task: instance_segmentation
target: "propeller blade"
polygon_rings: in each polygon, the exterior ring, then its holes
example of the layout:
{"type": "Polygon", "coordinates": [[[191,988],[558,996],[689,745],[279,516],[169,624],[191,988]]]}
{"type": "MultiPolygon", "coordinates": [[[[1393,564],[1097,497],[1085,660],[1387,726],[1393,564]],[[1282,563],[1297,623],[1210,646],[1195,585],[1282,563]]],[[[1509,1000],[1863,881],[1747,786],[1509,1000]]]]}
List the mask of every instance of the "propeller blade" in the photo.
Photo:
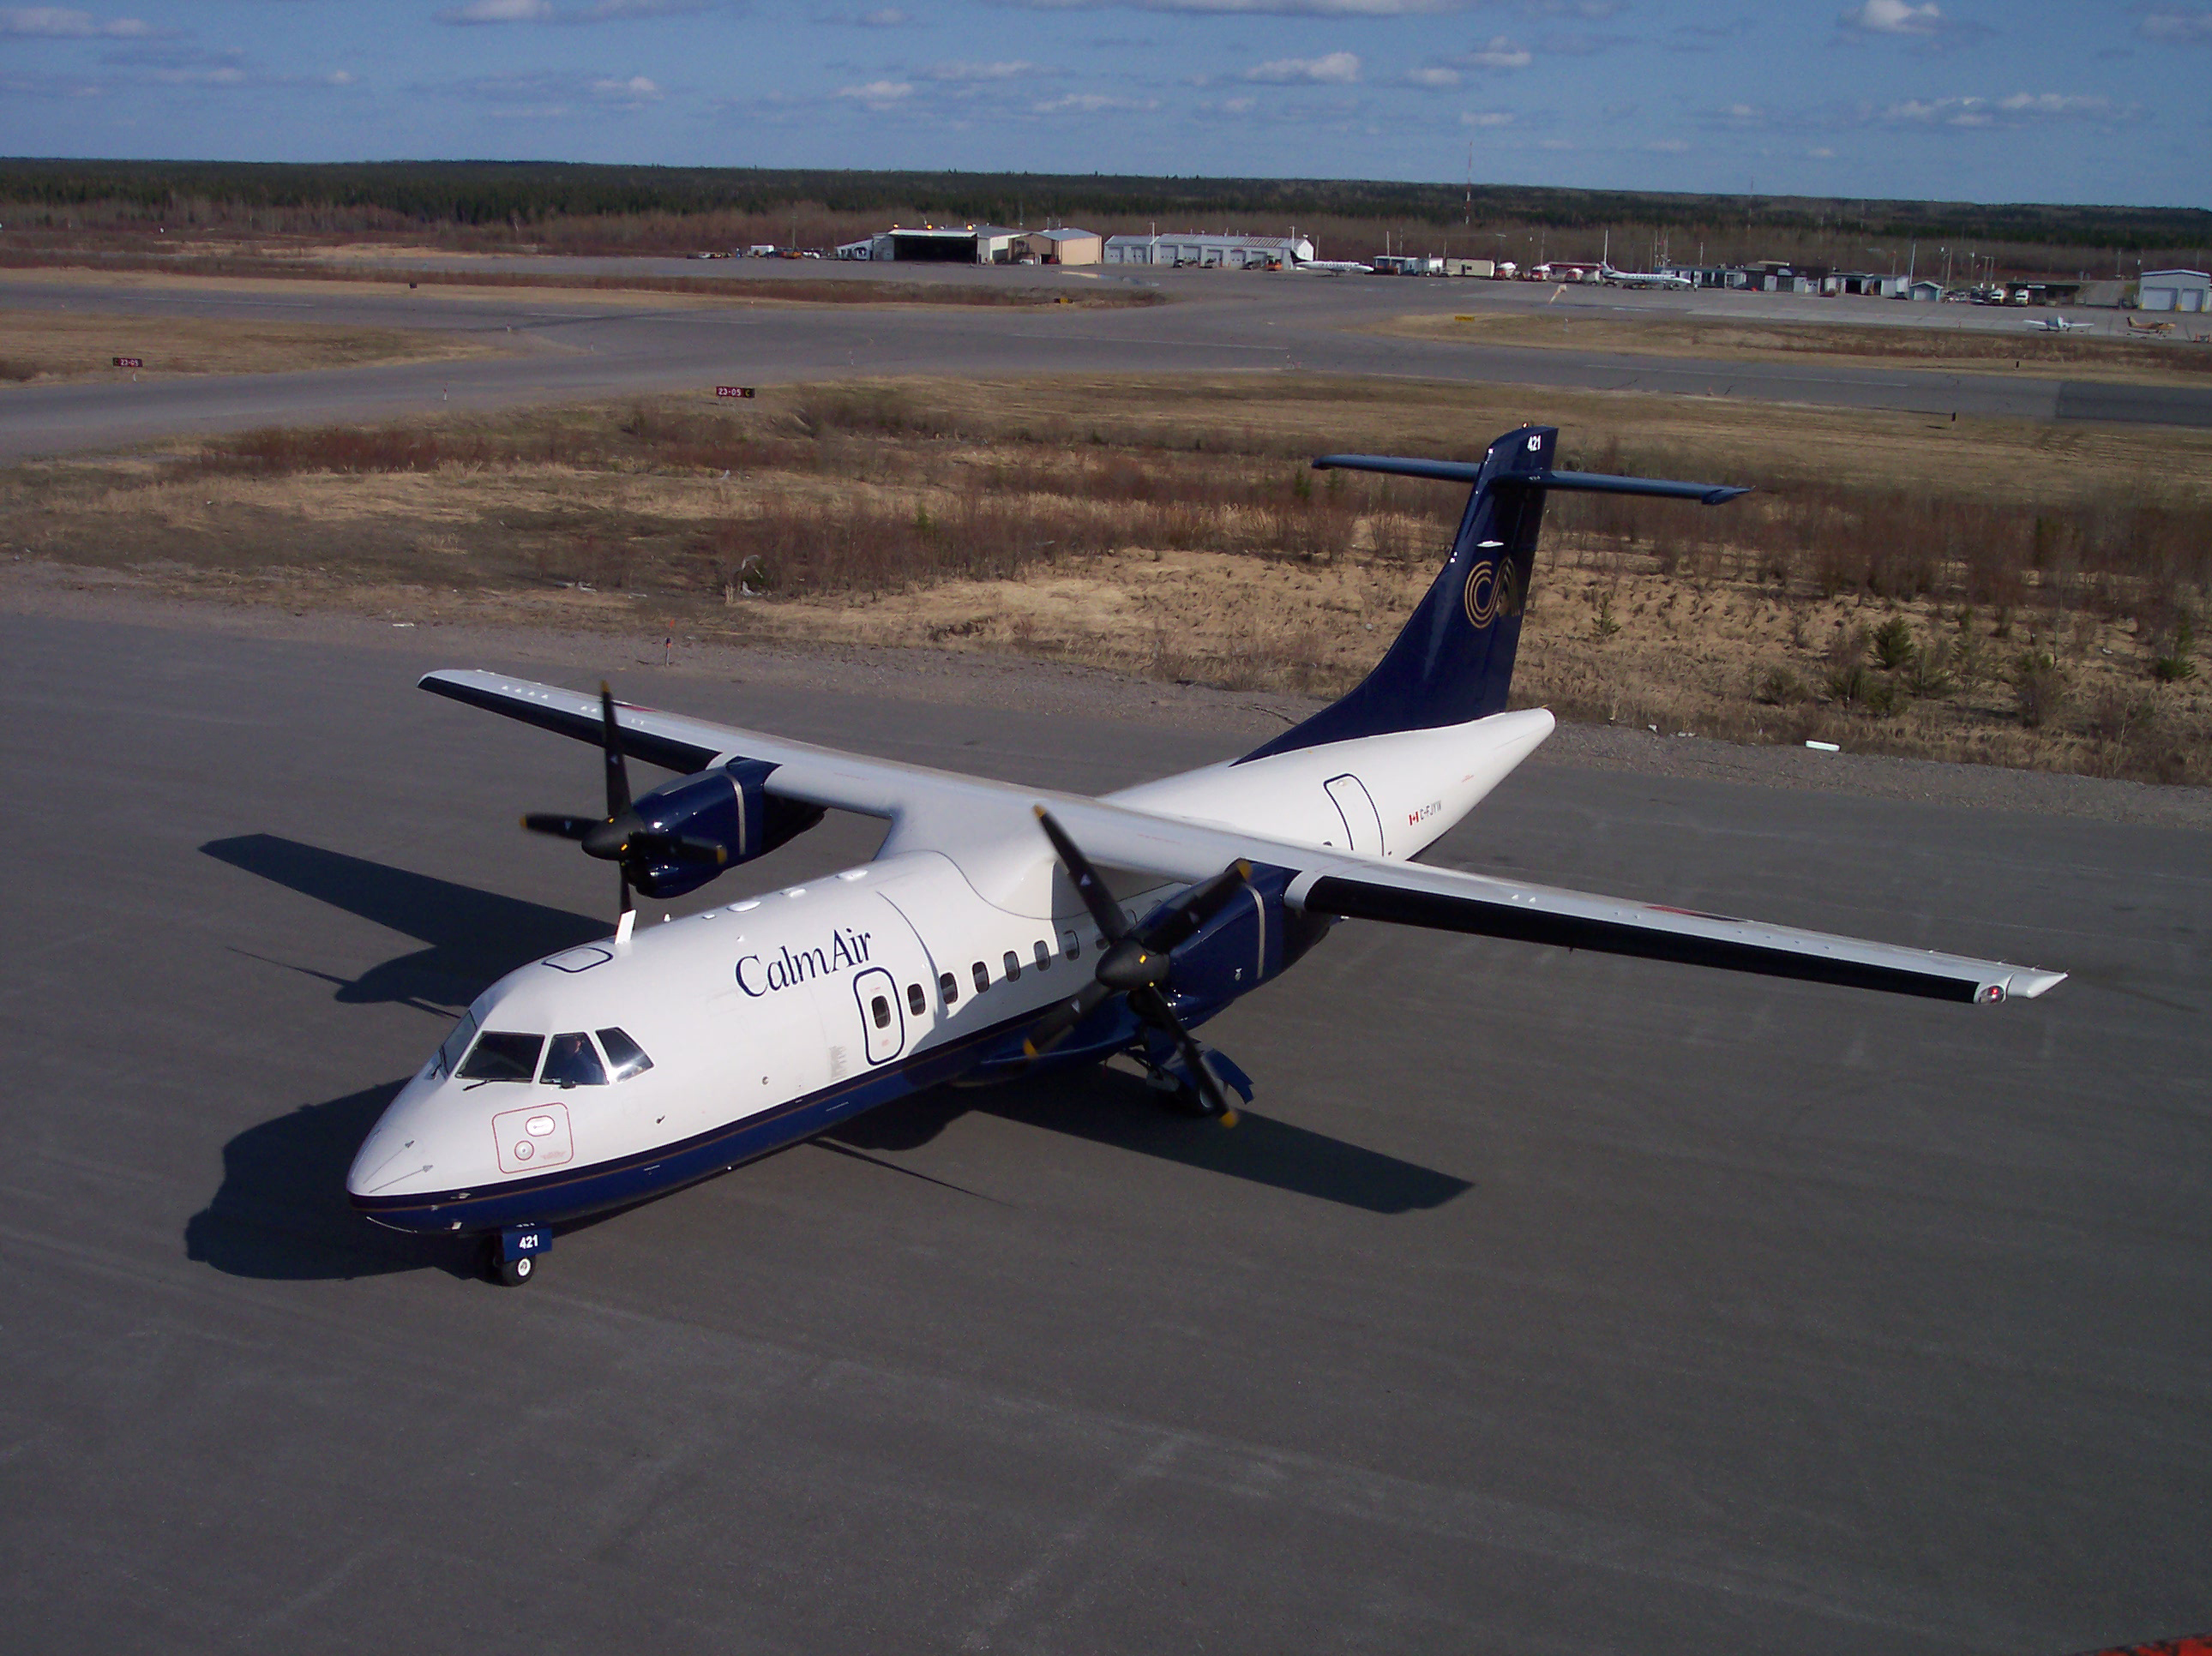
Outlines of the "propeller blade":
{"type": "Polygon", "coordinates": [[[598,820],[557,814],[532,813],[521,818],[522,826],[528,830],[580,842],[592,828],[600,825],[598,820]]]}
{"type": "Polygon", "coordinates": [[[1033,808],[1042,827],[1099,931],[1109,944],[1119,942],[1129,930],[1126,919],[1104,883],[1082,852],[1042,804],[1033,808]]]}
{"type": "Polygon", "coordinates": [[[1024,1055],[1035,1059],[1055,1046],[1115,992],[1096,980],[1084,986],[1075,996],[1055,1005],[1034,1026],[1024,1042],[1024,1055]]]}
{"type": "Polygon", "coordinates": [[[1207,1112],[1218,1117],[1224,1127],[1233,1127],[1238,1121],[1237,1113],[1204,1060],[1200,1047],[1176,1016],[1164,996],[1157,989],[1146,988],[1130,994],[1130,1004],[1142,1018],[1171,1037],[1174,1040],[1207,1112]]]}
{"type": "Polygon", "coordinates": [[[626,864],[618,863],[619,899],[618,914],[629,914],[634,908],[630,883],[626,864]]]}
{"type": "Polygon", "coordinates": [[[601,707],[608,820],[617,818],[630,809],[631,798],[624,758],[619,744],[619,730],[610,684],[603,680],[601,688],[601,707]]]}
{"type": "Polygon", "coordinates": [[[1247,886],[1251,870],[1251,864],[1241,858],[1218,874],[1191,889],[1142,928],[1143,941],[1152,948],[1163,952],[1171,951],[1185,942],[1247,886]]]}

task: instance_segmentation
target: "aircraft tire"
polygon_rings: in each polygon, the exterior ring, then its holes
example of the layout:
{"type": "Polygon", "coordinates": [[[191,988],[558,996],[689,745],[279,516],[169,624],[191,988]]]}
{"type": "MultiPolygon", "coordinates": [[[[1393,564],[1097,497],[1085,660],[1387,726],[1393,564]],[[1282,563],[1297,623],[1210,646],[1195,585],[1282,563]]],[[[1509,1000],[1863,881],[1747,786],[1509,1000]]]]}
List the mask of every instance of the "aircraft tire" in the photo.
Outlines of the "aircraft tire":
{"type": "Polygon", "coordinates": [[[514,1288],[525,1285],[534,1277],[535,1259],[526,1256],[510,1260],[500,1258],[497,1241],[495,1238],[491,1248],[490,1273],[494,1281],[504,1287],[514,1288]]]}

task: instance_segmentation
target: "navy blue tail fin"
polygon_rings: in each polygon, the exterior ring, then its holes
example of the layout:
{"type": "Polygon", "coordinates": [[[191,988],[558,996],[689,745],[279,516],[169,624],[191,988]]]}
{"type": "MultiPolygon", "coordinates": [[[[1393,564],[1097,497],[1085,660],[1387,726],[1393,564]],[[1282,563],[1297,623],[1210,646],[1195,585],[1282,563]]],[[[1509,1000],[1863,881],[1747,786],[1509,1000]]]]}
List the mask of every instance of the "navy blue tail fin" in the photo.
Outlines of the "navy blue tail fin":
{"type": "Polygon", "coordinates": [[[1461,723],[1505,710],[1547,494],[1555,488],[1686,498],[1716,505],[1748,491],[1741,488],[1554,470],[1555,428],[1529,426],[1498,438],[1480,464],[1358,455],[1327,455],[1314,461],[1316,469],[1350,469],[1469,483],[1471,493],[1449,558],[1431,587],[1379,664],[1361,683],[1340,700],[1246,755],[1247,760],[1360,737],[1461,723]]]}

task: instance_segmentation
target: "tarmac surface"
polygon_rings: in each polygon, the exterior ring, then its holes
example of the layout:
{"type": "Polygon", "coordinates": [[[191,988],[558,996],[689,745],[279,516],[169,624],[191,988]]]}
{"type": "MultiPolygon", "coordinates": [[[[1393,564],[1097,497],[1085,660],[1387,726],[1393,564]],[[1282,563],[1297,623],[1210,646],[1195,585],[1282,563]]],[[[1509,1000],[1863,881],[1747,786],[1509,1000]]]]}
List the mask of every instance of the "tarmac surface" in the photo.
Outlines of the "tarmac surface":
{"type": "MultiPolygon", "coordinates": [[[[349,283],[151,282],[145,277],[46,273],[0,276],[0,306],[403,326],[495,334],[516,351],[489,359],[278,373],[32,385],[0,390],[0,460],[106,447],[185,433],[368,418],[706,387],[897,375],[1299,372],[1611,391],[2008,418],[2212,425],[2212,388],[2122,385],[1871,367],[1720,361],[1400,338],[1363,330],[1392,316],[1540,306],[1553,290],[1538,284],[1165,270],[1146,279],[1178,302],[1141,308],[805,306],[540,288],[407,288],[349,283]]],[[[2022,328],[2024,312],[1773,295],[1650,294],[1597,288],[1569,292],[1561,305],[1636,315],[1720,315],[1825,321],[1941,311],[1947,326],[2022,328]]],[[[617,272],[823,279],[831,264],[604,261],[617,272]]],[[[932,282],[993,279],[1086,294],[1131,278],[1066,271],[928,273],[932,282]]],[[[838,280],[869,280],[848,265],[838,280]]]]}
{"type": "MultiPolygon", "coordinates": [[[[11,1650],[984,1650],[2067,1652],[2212,1629],[2212,833],[1532,764],[1443,844],[1449,863],[2071,970],[2044,1001],[1981,1010],[1352,925],[1207,1031],[1259,1080],[1258,1106],[1235,1131],[1160,1113],[1121,1076],[930,1097],[561,1240],[536,1284],[506,1292],[348,1212],[341,1178],[358,1138],[474,991],[505,968],[605,928],[613,883],[568,848],[521,834],[517,812],[588,805],[598,781],[590,751],[413,690],[447,657],[433,635],[386,646],[9,614],[0,748],[9,764],[4,1213],[0,1232],[0,1574],[11,1650]]],[[[884,683],[747,682],[630,668],[617,687],[686,710],[872,751],[1096,791],[1224,755],[1239,737],[1152,721],[1143,698],[1088,717],[915,700],[884,683]]],[[[719,901],[866,856],[874,825],[842,818],[703,893],[719,901]]]]}

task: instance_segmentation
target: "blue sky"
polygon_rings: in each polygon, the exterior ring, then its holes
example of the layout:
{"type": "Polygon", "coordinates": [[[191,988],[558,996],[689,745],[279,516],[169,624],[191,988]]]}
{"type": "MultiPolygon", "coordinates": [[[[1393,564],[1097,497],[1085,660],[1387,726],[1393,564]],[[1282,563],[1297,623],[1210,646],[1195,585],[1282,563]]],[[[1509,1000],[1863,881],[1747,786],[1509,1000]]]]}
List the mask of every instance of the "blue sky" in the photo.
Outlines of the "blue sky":
{"type": "Polygon", "coordinates": [[[2121,8],[1957,0],[1676,3],[1672,0],[842,0],[814,6],[743,0],[88,0],[84,6],[0,6],[0,150],[7,154],[245,159],[539,158],[619,162],[1460,179],[1472,155],[1477,180],[1602,187],[2212,205],[2212,0],[2154,0],[2121,8]]]}

